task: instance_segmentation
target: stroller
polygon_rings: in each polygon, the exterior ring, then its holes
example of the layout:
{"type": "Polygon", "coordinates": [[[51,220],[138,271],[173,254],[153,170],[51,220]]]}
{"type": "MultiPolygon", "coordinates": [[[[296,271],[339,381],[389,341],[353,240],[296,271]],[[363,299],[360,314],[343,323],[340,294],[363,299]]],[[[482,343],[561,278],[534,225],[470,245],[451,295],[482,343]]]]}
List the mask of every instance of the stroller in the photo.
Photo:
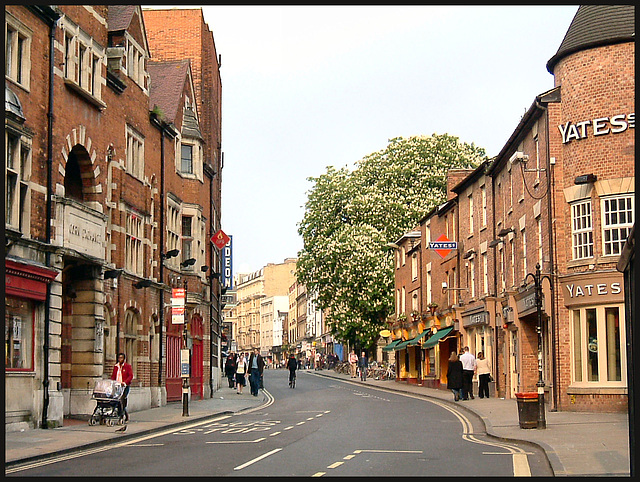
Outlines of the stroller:
{"type": "Polygon", "coordinates": [[[89,425],[105,424],[111,426],[118,424],[123,425],[125,420],[123,402],[123,397],[125,386],[121,383],[114,380],[106,379],[96,381],[93,392],[92,398],[96,400],[97,404],[95,409],[89,420],[89,425]]]}

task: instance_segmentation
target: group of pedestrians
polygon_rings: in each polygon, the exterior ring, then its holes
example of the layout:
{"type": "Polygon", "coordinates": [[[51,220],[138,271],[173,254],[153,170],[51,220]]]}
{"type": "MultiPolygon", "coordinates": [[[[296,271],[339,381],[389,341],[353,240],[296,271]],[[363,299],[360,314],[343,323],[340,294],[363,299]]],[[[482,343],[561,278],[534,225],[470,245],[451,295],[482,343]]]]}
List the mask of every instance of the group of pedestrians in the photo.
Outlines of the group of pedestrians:
{"type": "Polygon", "coordinates": [[[251,394],[256,397],[260,388],[264,388],[263,376],[263,372],[265,364],[264,358],[259,354],[259,350],[256,347],[252,353],[240,353],[236,354],[232,352],[229,353],[225,362],[225,376],[228,378],[229,388],[235,388],[238,394],[242,394],[243,389],[246,385],[248,375],[251,394]]]}
{"type": "Polygon", "coordinates": [[[470,351],[467,345],[463,350],[459,356],[455,351],[450,354],[447,375],[447,388],[452,390],[454,397],[454,401],[474,399],[473,388],[473,378],[476,373],[478,377],[478,394],[479,398],[489,398],[489,383],[491,380],[491,369],[488,358],[487,360],[482,351],[478,352],[477,359],[470,351]]]}
{"type": "Polygon", "coordinates": [[[369,366],[368,359],[364,351],[361,352],[361,356],[359,358],[353,350],[352,350],[349,356],[348,360],[350,364],[350,374],[351,378],[357,378],[357,372],[359,374],[361,381],[366,381],[367,371],[369,366]]]}

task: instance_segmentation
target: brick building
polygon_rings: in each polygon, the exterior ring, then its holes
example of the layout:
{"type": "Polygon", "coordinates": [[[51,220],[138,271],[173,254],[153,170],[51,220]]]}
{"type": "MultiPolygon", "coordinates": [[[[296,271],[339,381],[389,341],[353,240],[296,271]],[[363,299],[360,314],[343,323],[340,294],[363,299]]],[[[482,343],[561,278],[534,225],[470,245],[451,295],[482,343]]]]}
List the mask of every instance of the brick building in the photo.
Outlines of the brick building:
{"type": "MultiPolygon", "coordinates": [[[[622,411],[627,409],[626,325],[622,274],[615,267],[634,222],[634,30],[633,6],[580,6],[557,53],[549,60],[547,68],[555,77],[555,87],[537,96],[498,155],[459,181],[460,172],[449,172],[449,201],[431,211],[421,222],[422,251],[422,298],[438,303],[433,318],[415,338],[401,342],[411,335],[394,336],[396,351],[413,344],[421,345],[424,361],[443,355],[447,338],[438,339],[437,320],[448,315],[453,319],[444,324],[457,334],[458,346],[468,345],[472,352],[486,351],[495,378],[494,394],[509,398],[522,391],[544,392],[547,405],[560,410],[622,411]],[[457,248],[441,260],[428,244],[442,234],[456,232],[457,248]],[[455,218],[453,230],[441,225],[441,212],[455,218]],[[536,295],[536,283],[541,287],[541,299],[536,295]]],[[[416,383],[437,386],[445,382],[446,364],[436,368],[432,378],[425,362],[416,383]]],[[[395,313],[406,313],[409,309],[399,306],[395,313]]],[[[402,276],[396,276],[397,288],[403,284],[402,276]]]]}
{"type": "Polygon", "coordinates": [[[5,212],[7,289],[6,294],[6,426],[11,429],[29,426],[62,424],[65,416],[87,416],[96,406],[91,397],[94,381],[109,376],[118,352],[124,352],[135,371],[128,403],[131,411],[167,403],[165,377],[170,359],[165,351],[169,273],[193,280],[194,295],[186,299],[192,313],[202,319],[200,326],[191,319],[192,363],[192,395],[204,396],[213,389],[206,346],[208,339],[211,314],[208,305],[216,286],[201,269],[202,265],[217,269],[209,241],[212,182],[200,158],[194,157],[195,173],[185,176],[176,162],[184,162],[181,145],[198,142],[198,114],[189,108],[195,96],[190,77],[184,73],[175,119],[164,118],[150,103],[153,80],[148,69],[150,54],[141,6],[69,6],[5,6],[7,42],[5,121],[7,202],[5,212]],[[193,217],[192,234],[186,233],[184,219],[173,219],[175,227],[164,220],[165,208],[173,198],[184,199],[181,214],[193,217]],[[164,255],[175,247],[182,252],[182,262],[189,246],[194,263],[177,264],[164,255]],[[164,191],[164,172],[170,191],[164,191]],[[164,165],[177,165],[175,173],[164,165]]]}

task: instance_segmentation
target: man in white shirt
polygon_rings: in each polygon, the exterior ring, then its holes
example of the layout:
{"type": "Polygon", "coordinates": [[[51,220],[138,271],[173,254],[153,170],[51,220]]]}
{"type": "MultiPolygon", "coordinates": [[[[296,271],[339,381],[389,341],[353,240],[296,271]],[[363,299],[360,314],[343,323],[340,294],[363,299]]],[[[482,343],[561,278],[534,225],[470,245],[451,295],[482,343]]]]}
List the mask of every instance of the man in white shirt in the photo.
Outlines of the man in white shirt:
{"type": "Polygon", "coordinates": [[[469,348],[467,345],[464,349],[464,353],[460,356],[460,360],[463,366],[463,377],[462,398],[463,400],[474,399],[472,381],[475,369],[476,361],[474,355],[469,352],[469,348]]]}

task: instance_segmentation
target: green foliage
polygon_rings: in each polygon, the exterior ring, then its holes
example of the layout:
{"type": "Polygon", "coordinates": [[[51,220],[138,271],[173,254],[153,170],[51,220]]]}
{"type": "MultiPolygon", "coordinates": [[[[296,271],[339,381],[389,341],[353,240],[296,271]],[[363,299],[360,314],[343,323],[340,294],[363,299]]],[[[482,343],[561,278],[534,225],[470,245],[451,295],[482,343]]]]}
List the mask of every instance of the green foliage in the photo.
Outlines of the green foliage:
{"type": "Polygon", "coordinates": [[[368,155],[358,162],[354,170],[329,166],[325,173],[316,178],[308,178],[314,185],[308,193],[304,216],[297,230],[303,238],[304,248],[298,253],[297,280],[307,285],[308,290],[317,293],[318,307],[324,311],[332,333],[338,339],[369,348],[375,343],[388,315],[393,312],[393,253],[386,245],[417,226],[420,219],[429,211],[446,200],[446,174],[449,169],[473,169],[486,159],[484,149],[461,142],[455,136],[434,134],[429,136],[398,137],[390,140],[386,148],[368,155]]]}

